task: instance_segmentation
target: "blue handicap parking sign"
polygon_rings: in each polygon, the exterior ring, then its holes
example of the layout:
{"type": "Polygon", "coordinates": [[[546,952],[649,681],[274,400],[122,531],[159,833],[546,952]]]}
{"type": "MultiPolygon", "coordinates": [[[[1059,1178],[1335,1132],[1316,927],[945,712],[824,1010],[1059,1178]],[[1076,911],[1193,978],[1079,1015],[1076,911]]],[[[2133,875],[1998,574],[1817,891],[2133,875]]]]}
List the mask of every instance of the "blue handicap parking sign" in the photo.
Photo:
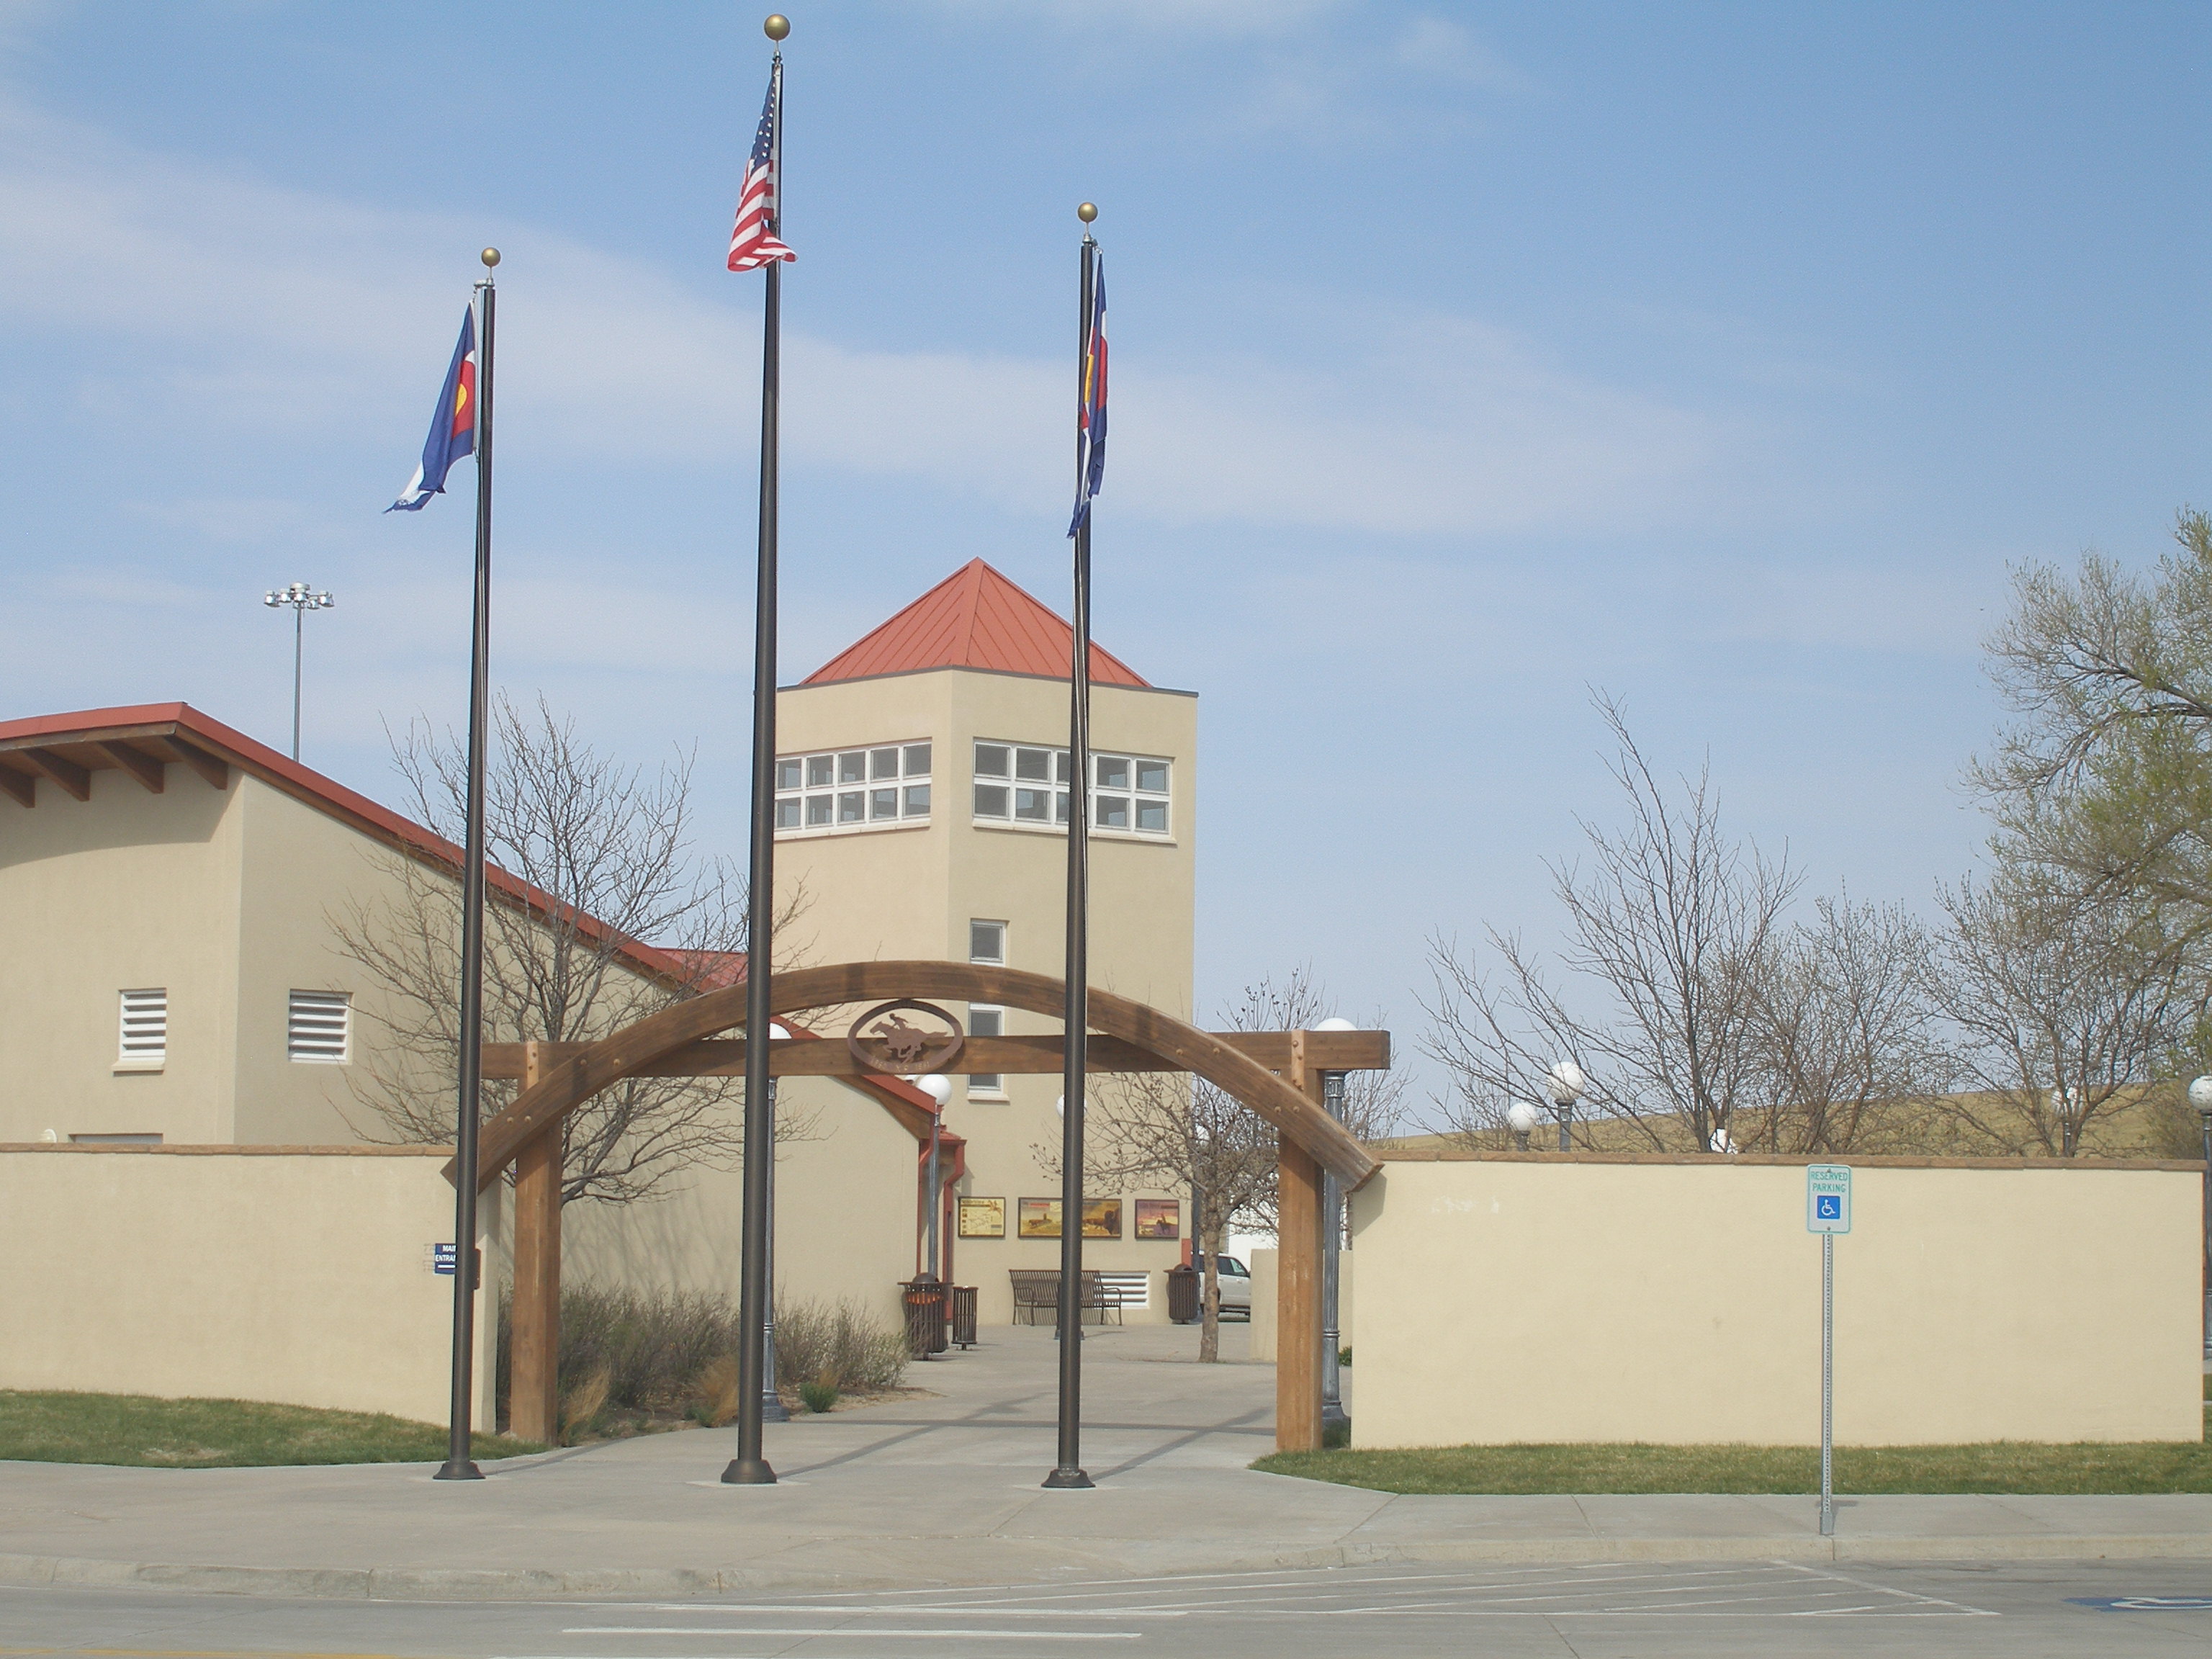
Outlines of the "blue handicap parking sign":
{"type": "Polygon", "coordinates": [[[1839,1194],[1822,1194],[1816,1195],[1816,1216],[1821,1219],[1840,1219],[1842,1212],[1842,1200],[1839,1194]]]}

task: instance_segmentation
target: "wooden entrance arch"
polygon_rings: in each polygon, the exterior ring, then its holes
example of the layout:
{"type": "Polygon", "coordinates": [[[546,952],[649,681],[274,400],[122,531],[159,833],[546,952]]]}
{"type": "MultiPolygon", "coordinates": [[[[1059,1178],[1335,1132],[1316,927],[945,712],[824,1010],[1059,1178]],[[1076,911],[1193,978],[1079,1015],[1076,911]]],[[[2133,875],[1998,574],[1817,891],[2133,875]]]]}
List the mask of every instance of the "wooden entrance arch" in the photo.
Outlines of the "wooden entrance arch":
{"type": "MultiPolygon", "coordinates": [[[[1286,1450],[1322,1444],[1321,1218],[1323,1170],[1352,1190],[1373,1174],[1376,1162],[1321,1105],[1325,1073],[1389,1066],[1389,1035],[1380,1032],[1206,1033],[1147,1005],[1094,988],[1088,994],[1091,1071],[1185,1071],[1208,1080],[1277,1127],[1279,1149],[1277,1441],[1286,1450]]],[[[525,1085],[505,1109],[482,1126],[478,1180],[489,1188],[511,1163],[517,1166],[512,1429],[523,1437],[549,1439],[557,1427],[553,1372],[557,1348],[560,1124],[567,1114],[611,1085],[636,1075],[743,1075],[745,1042],[713,1039],[744,1024],[745,986],[741,982],[667,1007],[594,1043],[485,1044],[485,1076],[515,1078],[525,1085]]],[[[905,998],[982,1002],[1057,1018],[1065,1006],[1062,981],[1003,966],[895,960],[799,969],[773,976],[770,1010],[777,1016],[905,998]]],[[[892,1079],[866,1075],[843,1042],[778,1042],[769,1051],[772,1076],[836,1076],[874,1092],[910,1128],[926,1135],[927,1118],[913,1106],[914,1091],[892,1079]]],[[[1059,1037],[969,1038],[952,1073],[1058,1073],[1062,1067],[1059,1037]]]]}

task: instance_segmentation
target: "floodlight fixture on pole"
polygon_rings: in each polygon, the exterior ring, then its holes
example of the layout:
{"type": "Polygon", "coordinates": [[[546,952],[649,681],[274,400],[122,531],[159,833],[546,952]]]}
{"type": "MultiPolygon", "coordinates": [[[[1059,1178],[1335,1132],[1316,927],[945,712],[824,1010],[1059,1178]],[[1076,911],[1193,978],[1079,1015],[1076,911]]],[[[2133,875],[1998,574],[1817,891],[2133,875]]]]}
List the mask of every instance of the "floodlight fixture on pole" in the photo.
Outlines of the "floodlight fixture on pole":
{"type": "Polygon", "coordinates": [[[932,1115],[926,1180],[927,1199],[927,1254],[921,1279],[933,1283],[939,1282],[942,1258],[940,1246],[940,1138],[942,1115],[953,1092],[950,1079],[939,1074],[928,1074],[916,1079],[916,1086],[932,1100],[934,1109],[932,1115]]]}
{"type": "Polygon", "coordinates": [[[1547,1076],[1545,1085],[1559,1119],[1559,1150],[1564,1152],[1571,1150],[1571,1129],[1573,1107],[1587,1089],[1587,1077],[1573,1060],[1561,1060],[1553,1065],[1547,1076]]]}
{"type": "Polygon", "coordinates": [[[1509,1107],[1505,1115],[1506,1125],[1516,1137],[1517,1151],[1528,1152],[1530,1134],[1542,1117],[1541,1109],[1534,1103],[1525,1100],[1515,1100],[1509,1107]]]}
{"type": "Polygon", "coordinates": [[[307,611],[330,609],[335,605],[333,596],[327,591],[315,591],[307,584],[295,581],[281,589],[269,591],[264,596],[264,605],[272,608],[292,607],[295,613],[295,649],[293,732],[291,755],[295,763],[300,758],[301,750],[303,641],[303,618],[307,611]]]}

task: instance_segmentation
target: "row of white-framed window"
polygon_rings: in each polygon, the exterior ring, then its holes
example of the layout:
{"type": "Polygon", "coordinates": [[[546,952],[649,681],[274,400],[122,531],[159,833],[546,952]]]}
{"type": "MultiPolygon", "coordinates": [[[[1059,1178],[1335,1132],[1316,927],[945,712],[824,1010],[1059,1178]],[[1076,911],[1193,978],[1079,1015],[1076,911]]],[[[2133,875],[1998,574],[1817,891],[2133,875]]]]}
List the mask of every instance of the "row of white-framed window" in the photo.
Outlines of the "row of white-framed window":
{"type": "MultiPolygon", "coordinates": [[[[781,834],[893,828],[927,822],[932,811],[933,744],[915,741],[778,757],[775,775],[775,828],[781,834]]],[[[976,823],[1050,828],[1068,823],[1072,758],[1069,751],[981,738],[973,744],[972,813],[976,823]]],[[[1093,752],[1090,793],[1092,830],[1164,838],[1172,834],[1170,761],[1163,757],[1093,752]]]]}
{"type": "MultiPolygon", "coordinates": [[[[288,994],[286,1054],[295,1063],[347,1064],[350,1058],[350,993],[294,989],[288,994]]],[[[169,1025],[168,993],[167,988],[137,988],[120,991],[118,1071],[159,1071],[166,1065],[169,1025]]]]}

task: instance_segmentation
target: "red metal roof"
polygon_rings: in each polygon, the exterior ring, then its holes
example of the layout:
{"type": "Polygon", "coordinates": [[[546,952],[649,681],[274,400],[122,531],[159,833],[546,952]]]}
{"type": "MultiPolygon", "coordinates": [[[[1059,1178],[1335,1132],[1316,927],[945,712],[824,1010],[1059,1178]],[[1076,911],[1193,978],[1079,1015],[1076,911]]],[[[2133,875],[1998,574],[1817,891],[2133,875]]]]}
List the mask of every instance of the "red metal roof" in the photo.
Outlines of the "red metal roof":
{"type": "MultiPolygon", "coordinates": [[[[1073,644],[1072,625],[979,557],[971,562],[809,676],[803,684],[816,684],[947,667],[966,667],[1051,678],[1067,678],[1073,644]]],[[[1094,641],[1091,647],[1091,677],[1094,684],[1147,688],[1149,683],[1094,641]]]]}

